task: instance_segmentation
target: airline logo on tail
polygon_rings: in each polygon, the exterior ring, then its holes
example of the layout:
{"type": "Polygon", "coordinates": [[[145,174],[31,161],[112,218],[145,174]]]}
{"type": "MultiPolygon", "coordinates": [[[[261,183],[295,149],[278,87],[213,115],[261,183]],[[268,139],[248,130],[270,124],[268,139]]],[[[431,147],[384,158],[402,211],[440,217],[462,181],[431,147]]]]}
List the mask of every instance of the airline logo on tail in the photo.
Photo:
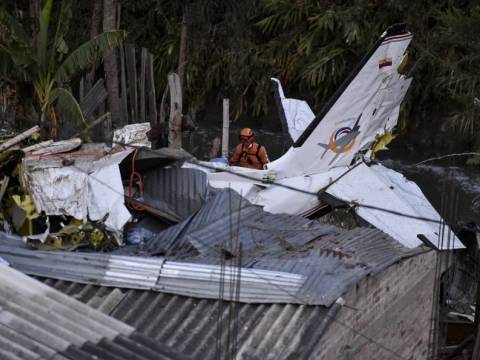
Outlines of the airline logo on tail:
{"type": "Polygon", "coordinates": [[[348,152],[352,148],[355,143],[356,137],[360,134],[360,130],[359,122],[362,115],[361,113],[352,127],[342,127],[334,130],[330,136],[328,144],[319,143],[317,144],[325,149],[321,157],[322,159],[328,150],[329,150],[337,154],[337,155],[348,152]]]}

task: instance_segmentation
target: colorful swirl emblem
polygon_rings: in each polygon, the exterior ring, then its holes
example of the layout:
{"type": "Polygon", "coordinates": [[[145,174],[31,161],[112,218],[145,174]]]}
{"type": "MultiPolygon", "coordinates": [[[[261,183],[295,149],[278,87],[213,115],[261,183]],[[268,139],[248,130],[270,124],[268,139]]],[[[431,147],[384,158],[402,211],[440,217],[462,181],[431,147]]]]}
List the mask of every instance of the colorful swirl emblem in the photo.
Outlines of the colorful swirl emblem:
{"type": "Polygon", "coordinates": [[[347,152],[351,149],[355,142],[355,137],[351,138],[349,142],[345,143],[342,140],[343,138],[349,136],[347,135],[353,131],[350,127],[343,127],[338,129],[332,133],[329,139],[328,145],[329,149],[336,153],[343,153],[347,152]]]}

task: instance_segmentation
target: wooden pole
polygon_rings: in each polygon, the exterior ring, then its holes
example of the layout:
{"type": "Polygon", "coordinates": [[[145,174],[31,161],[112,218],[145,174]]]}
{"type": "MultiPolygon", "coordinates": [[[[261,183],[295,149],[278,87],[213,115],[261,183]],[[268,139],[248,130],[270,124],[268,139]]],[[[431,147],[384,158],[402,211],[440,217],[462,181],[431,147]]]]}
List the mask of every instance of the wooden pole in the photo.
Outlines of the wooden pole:
{"type": "Polygon", "coordinates": [[[180,81],[179,76],[175,73],[170,73],[168,76],[168,80],[170,95],[170,107],[169,130],[169,136],[168,136],[170,148],[181,148],[182,146],[182,93],[180,81]]]}
{"type": "Polygon", "coordinates": [[[148,98],[149,120],[152,127],[157,125],[158,121],[157,116],[157,111],[156,96],[154,79],[153,60],[153,55],[149,53],[147,59],[146,78],[147,92],[148,98]]]}
{"type": "Polygon", "coordinates": [[[25,139],[31,136],[35,133],[41,130],[39,126],[35,126],[28,130],[1,144],[0,145],[0,151],[3,151],[19,143],[25,139]]]}
{"type": "Polygon", "coordinates": [[[53,140],[48,140],[43,142],[29,146],[21,149],[24,153],[30,152],[50,145],[53,143],[53,140]]]}
{"type": "Polygon", "coordinates": [[[148,52],[146,48],[141,48],[140,71],[140,77],[139,81],[140,89],[140,111],[140,120],[139,122],[143,123],[145,122],[145,118],[146,98],[145,100],[146,93],[145,89],[146,83],[146,69],[148,56],[148,52]]]}
{"type": "Polygon", "coordinates": [[[227,158],[228,158],[229,144],[229,99],[223,99],[223,118],[222,139],[222,157],[227,158]]]}

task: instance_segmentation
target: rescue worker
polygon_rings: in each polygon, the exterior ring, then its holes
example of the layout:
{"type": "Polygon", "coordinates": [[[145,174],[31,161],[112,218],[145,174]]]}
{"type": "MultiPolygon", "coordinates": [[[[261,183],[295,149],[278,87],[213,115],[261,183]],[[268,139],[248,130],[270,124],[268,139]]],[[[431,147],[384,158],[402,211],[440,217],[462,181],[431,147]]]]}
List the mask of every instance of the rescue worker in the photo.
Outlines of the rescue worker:
{"type": "Polygon", "coordinates": [[[269,162],[269,160],[265,147],[259,144],[255,140],[255,135],[253,131],[249,128],[243,128],[240,133],[240,137],[241,143],[236,146],[235,151],[233,155],[230,160],[230,165],[232,165],[249,168],[256,169],[266,169],[266,166],[269,162]]]}

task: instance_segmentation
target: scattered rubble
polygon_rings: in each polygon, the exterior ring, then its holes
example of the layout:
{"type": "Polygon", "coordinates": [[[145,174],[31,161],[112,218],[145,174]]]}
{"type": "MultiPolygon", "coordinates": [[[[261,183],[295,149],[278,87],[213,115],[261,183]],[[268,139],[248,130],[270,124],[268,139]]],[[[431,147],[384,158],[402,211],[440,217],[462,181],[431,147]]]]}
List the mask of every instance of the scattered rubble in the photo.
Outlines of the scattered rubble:
{"type": "Polygon", "coordinates": [[[125,225],[132,217],[125,204],[125,194],[119,165],[134,149],[118,146],[113,149],[105,144],[84,144],[81,138],[75,138],[54,142],[53,140],[41,141],[39,135],[40,128],[36,126],[20,134],[4,140],[0,147],[0,197],[1,207],[0,218],[2,230],[23,236],[24,240],[35,248],[71,250],[83,247],[106,251],[124,244],[123,230],[125,225]],[[37,140],[34,145],[26,140],[33,137],[37,140]]]}

